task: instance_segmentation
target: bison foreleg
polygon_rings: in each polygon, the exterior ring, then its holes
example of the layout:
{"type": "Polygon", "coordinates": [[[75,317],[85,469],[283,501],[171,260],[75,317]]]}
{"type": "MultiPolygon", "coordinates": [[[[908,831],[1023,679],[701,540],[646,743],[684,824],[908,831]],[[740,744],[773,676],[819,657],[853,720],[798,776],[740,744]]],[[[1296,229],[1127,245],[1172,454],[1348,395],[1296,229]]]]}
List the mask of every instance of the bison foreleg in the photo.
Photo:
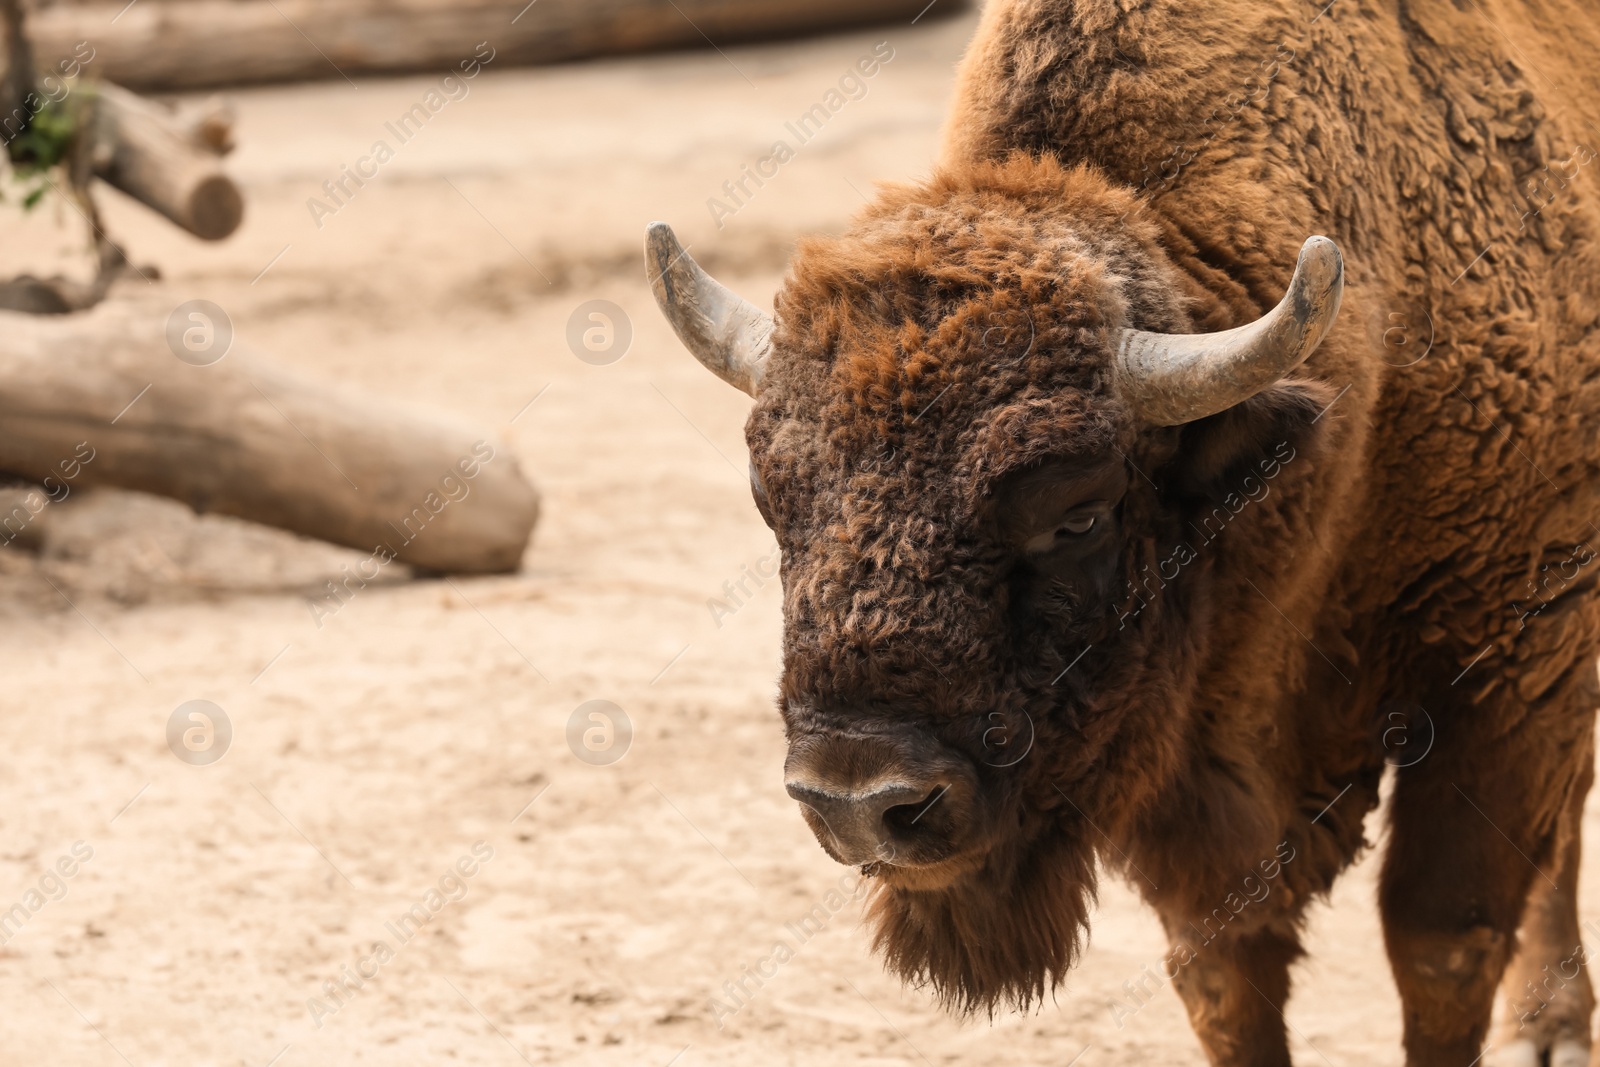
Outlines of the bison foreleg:
{"type": "Polygon", "coordinates": [[[1592,766],[1571,791],[1557,836],[1554,863],[1533,881],[1523,920],[1518,950],[1501,984],[1501,1016],[1484,1062],[1487,1067],[1587,1067],[1590,1060],[1590,1019],[1596,1003],[1587,967],[1592,949],[1585,946],[1578,919],[1577,889],[1581,855],[1581,824],[1584,801],[1593,779],[1592,766]]]}
{"type": "MultiPolygon", "coordinates": [[[[1418,763],[1399,769],[1391,813],[1391,835],[1382,874],[1380,897],[1387,947],[1402,1002],[1407,1067],[1468,1067],[1482,1057],[1496,990],[1512,959],[1532,885],[1540,883],[1554,909],[1553,926],[1534,926],[1536,967],[1572,954],[1541,942],[1572,939],[1576,924],[1570,888],[1562,899],[1558,842],[1580,806],[1593,769],[1592,711],[1569,708],[1565,700],[1551,700],[1543,707],[1499,714],[1489,704],[1467,704],[1436,716],[1438,735],[1434,750],[1418,763]]],[[[1587,1042],[1587,984],[1569,998],[1578,1041],[1587,1042]]]]}
{"type": "Polygon", "coordinates": [[[1245,932],[1226,931],[1205,942],[1193,938],[1198,927],[1183,917],[1163,917],[1174,943],[1173,983],[1186,1008],[1193,1027],[1213,1067],[1290,1067],[1290,1058],[1283,1011],[1289,992],[1289,967],[1301,954],[1297,935],[1292,929],[1258,928],[1245,932]]]}

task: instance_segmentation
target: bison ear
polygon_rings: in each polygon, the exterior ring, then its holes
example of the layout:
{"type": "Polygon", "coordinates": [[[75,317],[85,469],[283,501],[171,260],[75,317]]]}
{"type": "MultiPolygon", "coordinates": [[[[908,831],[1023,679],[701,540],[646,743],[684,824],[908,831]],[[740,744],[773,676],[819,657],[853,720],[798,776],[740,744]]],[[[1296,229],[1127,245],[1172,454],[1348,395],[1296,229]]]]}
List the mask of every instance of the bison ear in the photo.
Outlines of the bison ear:
{"type": "Polygon", "coordinates": [[[1170,466],[1170,485],[1180,496],[1220,499],[1240,490],[1245,479],[1260,473],[1263,464],[1283,463],[1286,456],[1316,456],[1327,435],[1327,421],[1324,416],[1339,394],[1333,387],[1311,380],[1285,379],[1224,411],[1184,426],[1179,449],[1170,466]]]}

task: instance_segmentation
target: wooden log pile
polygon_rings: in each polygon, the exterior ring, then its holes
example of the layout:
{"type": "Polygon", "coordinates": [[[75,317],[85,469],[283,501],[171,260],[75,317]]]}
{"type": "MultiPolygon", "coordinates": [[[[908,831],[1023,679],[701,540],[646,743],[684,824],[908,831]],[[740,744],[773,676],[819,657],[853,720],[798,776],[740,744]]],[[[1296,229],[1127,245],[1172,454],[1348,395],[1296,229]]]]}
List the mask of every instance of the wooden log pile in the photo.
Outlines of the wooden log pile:
{"type": "Polygon", "coordinates": [[[54,56],[50,44],[36,48],[21,0],[0,0],[0,133],[7,162],[60,188],[88,221],[99,265],[93,281],[25,276],[0,283],[0,472],[43,485],[112,486],[176,498],[196,509],[248,519],[369,552],[373,566],[396,561],[434,572],[491,573],[517,570],[538,516],[539,497],[504,446],[450,420],[335,390],[223,346],[202,361],[177,339],[193,328],[215,340],[218,323],[163,317],[100,302],[129,261],[101,227],[89,186],[93,178],[105,179],[201,239],[221,240],[240,226],[244,199],[219,162],[232,146],[232,113],[224,104],[209,100],[177,111],[106,81],[78,84],[68,66],[82,66],[95,49],[73,48],[71,60],[44,59],[68,80],[40,72],[40,57],[54,56]]]}
{"type": "Polygon", "coordinates": [[[243,196],[237,185],[222,169],[221,159],[232,147],[232,111],[215,99],[180,111],[152,102],[111,83],[80,79],[96,53],[81,41],[68,55],[40,66],[23,0],[0,0],[0,141],[8,166],[42,172],[45,180],[72,201],[87,222],[97,254],[96,276],[88,282],[58,276],[46,279],[26,275],[0,284],[0,309],[57,315],[83,309],[103,300],[114,280],[129,267],[126,255],[103,229],[90,189],[91,179],[100,178],[154,209],[190,233],[207,240],[221,240],[236,231],[243,217],[243,196]],[[56,138],[64,138],[61,158],[38,159],[37,127],[48,122],[56,138]],[[48,177],[59,168],[61,182],[48,177]]]}
{"type": "Polygon", "coordinates": [[[673,48],[695,48],[880,23],[909,23],[931,7],[930,18],[963,6],[963,0],[743,0],[534,0],[526,6],[503,0],[141,0],[58,0],[40,8],[31,23],[41,61],[67,56],[85,40],[94,46],[98,75],[140,91],[185,90],[255,82],[322,79],[365,74],[454,69],[486,41],[499,65],[548,63],[673,48]]]}

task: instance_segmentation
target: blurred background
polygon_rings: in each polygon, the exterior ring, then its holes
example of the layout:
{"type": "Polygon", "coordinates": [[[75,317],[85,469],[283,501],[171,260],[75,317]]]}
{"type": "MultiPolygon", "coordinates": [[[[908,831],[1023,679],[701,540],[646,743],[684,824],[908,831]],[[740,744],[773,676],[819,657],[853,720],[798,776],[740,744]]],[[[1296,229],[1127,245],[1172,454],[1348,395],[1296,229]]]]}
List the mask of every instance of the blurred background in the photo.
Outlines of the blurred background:
{"type": "MultiPolygon", "coordinates": [[[[654,310],[640,253],[646,222],[670,220],[705,268],[756,303],[768,306],[798,236],[843,228],[880,181],[914,179],[932,166],[955,68],[978,14],[957,0],[544,0],[506,4],[461,0],[9,0],[1,192],[0,381],[0,628],[6,756],[0,766],[0,1063],[281,1066],[324,1064],[1035,1065],[1204,1062],[1174,994],[1152,975],[1165,945],[1156,921],[1121,884],[1105,885],[1089,953],[1067,987],[1037,1015],[959,1022],[882,973],[860,925],[854,874],[824,857],[782,790],[782,729],[773,706],[780,622],[773,541],[750,502],[741,429],[748,401],[690,360],[654,310]]],[[[1399,1016],[1375,919],[1368,861],[1317,911],[1289,1020],[1300,1062],[1400,1063],[1399,1016]]]]}

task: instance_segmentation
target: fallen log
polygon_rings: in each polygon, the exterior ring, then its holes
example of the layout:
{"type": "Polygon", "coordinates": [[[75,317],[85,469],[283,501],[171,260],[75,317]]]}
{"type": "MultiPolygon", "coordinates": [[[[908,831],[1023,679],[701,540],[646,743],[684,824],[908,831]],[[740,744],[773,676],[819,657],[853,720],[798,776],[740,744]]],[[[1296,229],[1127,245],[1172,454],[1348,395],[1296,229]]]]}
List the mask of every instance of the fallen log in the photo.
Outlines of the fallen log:
{"type": "Polygon", "coordinates": [[[185,117],[107,81],[94,86],[93,174],[149,206],[189,232],[207,240],[221,240],[236,231],[243,217],[243,197],[236,183],[221,169],[220,154],[231,146],[232,114],[220,103],[194,116],[185,117]]]}
{"type": "Polygon", "coordinates": [[[96,56],[86,68],[98,76],[143,91],[168,91],[249,83],[430,70],[453,73],[484,41],[493,49],[497,65],[550,63],[613,54],[732,43],[898,20],[907,24],[930,7],[935,15],[964,6],[959,0],[806,0],[536,0],[526,5],[502,0],[142,0],[73,0],[44,7],[32,16],[30,26],[41,65],[71,55],[79,42],[90,41],[96,56]]]}
{"type": "MultiPolygon", "coordinates": [[[[58,487],[116,486],[171,497],[204,512],[227,514],[373,553],[374,566],[394,560],[436,572],[491,573],[517,570],[539,513],[539,498],[505,445],[448,418],[329,388],[237,350],[206,366],[175,357],[169,325],[157,315],[113,305],[103,306],[63,321],[0,312],[0,470],[38,481],[47,493],[58,487]]],[[[181,318],[173,330],[198,330],[197,339],[226,349],[226,326],[181,318]]]]}

